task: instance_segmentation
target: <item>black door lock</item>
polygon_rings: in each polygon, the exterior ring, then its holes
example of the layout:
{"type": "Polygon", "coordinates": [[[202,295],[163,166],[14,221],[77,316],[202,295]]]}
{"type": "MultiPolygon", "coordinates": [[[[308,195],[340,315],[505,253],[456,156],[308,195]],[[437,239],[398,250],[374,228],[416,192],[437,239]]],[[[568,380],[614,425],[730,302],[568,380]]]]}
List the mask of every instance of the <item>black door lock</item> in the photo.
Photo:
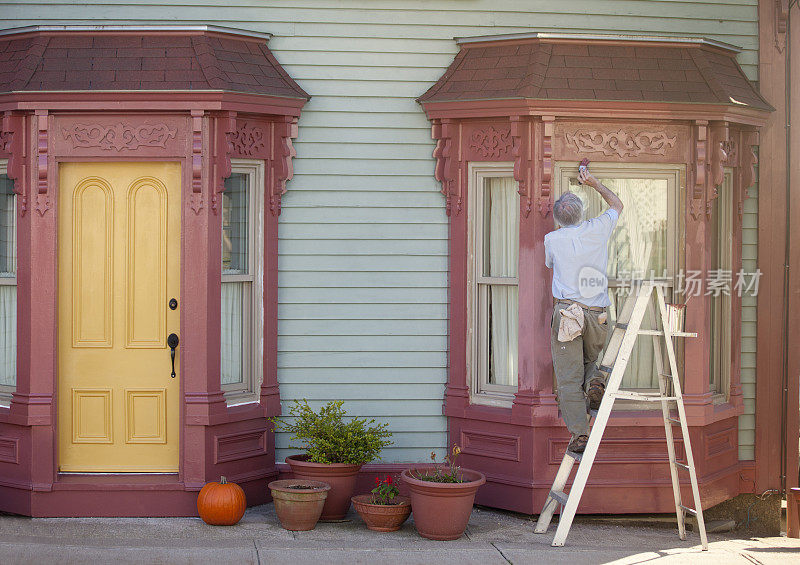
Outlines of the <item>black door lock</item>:
{"type": "Polygon", "coordinates": [[[171,298],[168,303],[169,308],[174,311],[175,310],[177,309],[178,305],[178,303],[176,299],[175,298],[171,298]]]}
{"type": "Polygon", "coordinates": [[[175,333],[171,333],[167,339],[167,345],[169,346],[172,366],[171,378],[176,378],[175,367],[175,357],[176,349],[179,344],[179,338],[175,333]]]}

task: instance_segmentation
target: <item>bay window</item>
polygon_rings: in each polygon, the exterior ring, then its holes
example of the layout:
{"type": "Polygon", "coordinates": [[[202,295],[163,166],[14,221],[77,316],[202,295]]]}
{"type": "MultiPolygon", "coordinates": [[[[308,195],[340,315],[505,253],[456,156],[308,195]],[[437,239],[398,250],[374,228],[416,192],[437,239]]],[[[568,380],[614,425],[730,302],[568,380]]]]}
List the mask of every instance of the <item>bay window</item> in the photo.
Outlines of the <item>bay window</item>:
{"type": "Polygon", "coordinates": [[[0,163],[0,170],[0,403],[8,404],[11,394],[16,388],[17,289],[16,270],[17,256],[16,235],[16,202],[12,179],[7,178],[6,163],[0,163]]]}
{"type": "MultiPolygon", "coordinates": [[[[607,274],[611,305],[609,309],[610,328],[636,280],[649,279],[666,282],[665,297],[668,301],[677,299],[674,286],[681,254],[679,248],[681,218],[682,167],[664,165],[593,163],[590,167],[592,174],[619,196],[625,206],[610,240],[607,274]]],[[[621,386],[628,389],[652,389],[658,386],[652,341],[641,339],[635,343],[621,386]]],[[[606,209],[607,205],[593,188],[577,183],[577,164],[558,164],[556,178],[559,182],[557,197],[568,190],[576,194],[584,201],[585,218],[597,217],[606,209]]],[[[660,318],[653,308],[646,313],[642,327],[660,329],[660,318]]]]}
{"type": "Polygon", "coordinates": [[[258,388],[262,380],[263,298],[261,281],[263,277],[262,257],[263,251],[263,164],[257,161],[232,160],[232,174],[225,181],[225,190],[222,194],[222,240],[221,319],[221,385],[228,401],[232,403],[258,400],[258,388]]]}
{"type": "Polygon", "coordinates": [[[509,402],[518,388],[518,349],[519,301],[518,297],[519,217],[520,204],[517,185],[510,165],[482,163],[472,166],[469,193],[469,251],[471,259],[469,266],[468,282],[470,333],[470,367],[473,396],[476,401],[487,404],[509,402]]]}

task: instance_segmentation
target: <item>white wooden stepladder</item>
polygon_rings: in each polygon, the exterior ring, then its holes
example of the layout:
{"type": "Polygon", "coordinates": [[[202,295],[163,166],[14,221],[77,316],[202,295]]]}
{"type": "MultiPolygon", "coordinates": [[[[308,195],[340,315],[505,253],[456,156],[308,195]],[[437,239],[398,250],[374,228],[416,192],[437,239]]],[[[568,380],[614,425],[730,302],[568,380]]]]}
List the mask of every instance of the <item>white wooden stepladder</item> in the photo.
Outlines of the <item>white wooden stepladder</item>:
{"type": "Polygon", "coordinates": [[[674,330],[667,309],[662,284],[652,281],[637,281],[618,315],[616,324],[598,370],[608,375],[604,397],[596,413],[584,454],[578,454],[567,451],[560,466],[535,528],[535,533],[545,533],[558,505],[563,506],[552,546],[564,546],[615,401],[621,399],[661,403],[680,539],[686,539],[686,514],[693,514],[696,518],[703,550],[707,550],[708,546],[690,440],[673,341],[672,337],[697,337],[696,333],[674,330]],[[659,386],[659,393],[648,393],[620,390],[621,382],[636,340],[639,335],[652,336],[659,386]],[[663,330],[641,329],[644,314],[650,305],[654,292],[663,330]],[[694,502],[694,509],[682,504],[679,476],[679,471],[688,471],[694,502]],[[673,425],[680,425],[686,456],[686,464],[677,461],[673,439],[673,425]],[[580,463],[569,493],[564,490],[575,461],[580,463]],[[662,344],[666,350],[670,370],[669,374],[664,372],[662,344]],[[677,418],[670,412],[674,408],[677,412],[677,418]]]}

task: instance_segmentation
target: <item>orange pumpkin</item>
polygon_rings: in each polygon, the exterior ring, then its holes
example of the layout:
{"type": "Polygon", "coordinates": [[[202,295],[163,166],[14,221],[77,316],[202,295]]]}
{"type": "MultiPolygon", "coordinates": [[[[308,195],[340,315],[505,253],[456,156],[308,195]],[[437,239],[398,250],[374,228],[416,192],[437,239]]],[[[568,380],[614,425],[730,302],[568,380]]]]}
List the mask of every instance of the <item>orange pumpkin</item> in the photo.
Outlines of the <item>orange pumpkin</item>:
{"type": "Polygon", "coordinates": [[[246,500],[245,493],[239,485],[227,482],[226,478],[222,476],[219,482],[211,482],[206,484],[199,493],[197,503],[198,512],[203,521],[211,525],[234,525],[239,522],[246,510],[246,500]]]}

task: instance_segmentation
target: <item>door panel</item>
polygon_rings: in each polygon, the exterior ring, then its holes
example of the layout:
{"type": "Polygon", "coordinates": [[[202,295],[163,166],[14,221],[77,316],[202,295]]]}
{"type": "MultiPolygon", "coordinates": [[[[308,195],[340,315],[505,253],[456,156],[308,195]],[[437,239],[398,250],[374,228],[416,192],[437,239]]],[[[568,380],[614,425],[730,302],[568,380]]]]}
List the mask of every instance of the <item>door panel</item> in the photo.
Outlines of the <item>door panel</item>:
{"type": "Polygon", "coordinates": [[[137,163],[63,163],[60,169],[59,218],[59,384],[58,388],[59,470],[70,472],[174,472],[178,470],[179,389],[179,347],[176,357],[176,379],[172,379],[167,333],[179,333],[180,307],[173,311],[167,307],[170,298],[180,299],[180,164],[163,162],[137,163]]]}

